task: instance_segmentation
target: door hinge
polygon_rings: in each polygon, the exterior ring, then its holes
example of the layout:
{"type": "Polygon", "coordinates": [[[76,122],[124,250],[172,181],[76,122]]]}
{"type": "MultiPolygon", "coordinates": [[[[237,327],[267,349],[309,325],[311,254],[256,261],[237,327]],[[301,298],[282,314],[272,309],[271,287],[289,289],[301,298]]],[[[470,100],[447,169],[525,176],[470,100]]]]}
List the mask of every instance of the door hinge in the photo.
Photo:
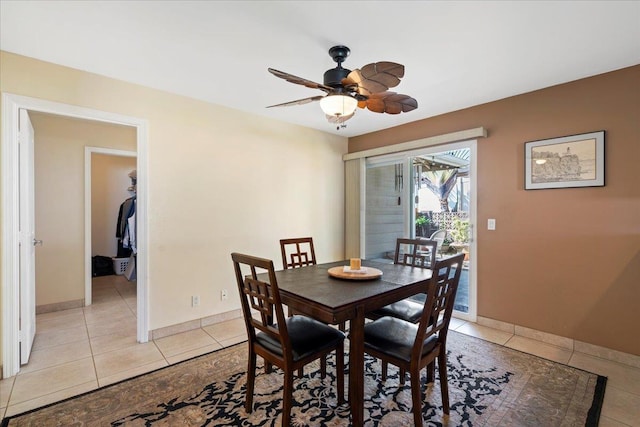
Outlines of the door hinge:
{"type": "Polygon", "coordinates": [[[18,333],[18,341],[21,342],[23,341],[23,335],[22,330],[19,330],[18,333]]]}

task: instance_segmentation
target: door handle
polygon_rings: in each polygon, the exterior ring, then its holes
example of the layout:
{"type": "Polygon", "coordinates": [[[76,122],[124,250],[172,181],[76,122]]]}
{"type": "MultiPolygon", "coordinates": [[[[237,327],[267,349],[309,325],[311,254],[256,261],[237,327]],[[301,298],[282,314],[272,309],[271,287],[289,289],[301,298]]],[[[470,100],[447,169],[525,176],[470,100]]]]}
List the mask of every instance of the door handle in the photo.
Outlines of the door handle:
{"type": "Polygon", "coordinates": [[[37,245],[42,246],[43,244],[43,240],[38,240],[34,238],[33,241],[33,246],[39,246],[37,245]]]}

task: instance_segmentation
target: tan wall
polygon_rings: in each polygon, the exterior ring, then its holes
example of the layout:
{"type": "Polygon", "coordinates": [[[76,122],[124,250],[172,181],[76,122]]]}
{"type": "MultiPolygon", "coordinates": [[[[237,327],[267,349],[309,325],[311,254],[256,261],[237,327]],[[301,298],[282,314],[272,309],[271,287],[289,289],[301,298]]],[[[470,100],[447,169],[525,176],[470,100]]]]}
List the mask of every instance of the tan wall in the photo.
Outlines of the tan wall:
{"type": "Polygon", "coordinates": [[[640,65],[617,71],[521,95],[350,139],[348,151],[353,152],[481,126],[488,130],[489,137],[478,142],[478,315],[523,326],[640,356],[638,329],[640,322],[640,182],[638,164],[640,157],[640,65]],[[524,142],[606,129],[606,187],[524,191],[524,142]],[[486,231],[487,218],[497,219],[497,231],[486,231]]]}
{"type": "MultiPolygon", "coordinates": [[[[96,255],[109,256],[113,257],[117,255],[117,247],[116,230],[119,208],[125,199],[131,197],[134,193],[127,190],[133,184],[128,174],[136,168],[136,158],[93,153],[92,158],[92,181],[91,216],[92,230],[91,234],[92,256],[96,255]]],[[[135,134],[133,141],[135,147],[135,134]]]]}
{"type": "Polygon", "coordinates": [[[281,265],[278,240],[284,237],[309,235],[314,237],[318,261],[325,262],[344,258],[344,179],[342,155],[347,151],[347,138],[276,121],[183,97],[8,53],[0,52],[1,91],[147,119],[149,126],[149,219],[149,280],[150,328],[155,329],[240,308],[230,258],[231,251],[245,252],[273,259],[277,265],[281,265]],[[191,295],[200,295],[200,307],[191,308],[191,295]],[[220,292],[223,288],[229,290],[229,300],[221,301],[220,292]]]}
{"type": "MultiPolygon", "coordinates": [[[[30,117],[34,128],[36,235],[45,243],[36,249],[36,306],[84,299],[84,151],[86,146],[101,147],[135,151],[136,147],[136,135],[135,128],[112,125],[98,122],[73,119],[47,114],[30,113],[30,117]]],[[[128,185],[126,175],[131,169],[131,160],[127,158],[129,165],[125,175],[124,185],[128,185]]],[[[122,192],[126,197],[126,186],[122,192]]]]}

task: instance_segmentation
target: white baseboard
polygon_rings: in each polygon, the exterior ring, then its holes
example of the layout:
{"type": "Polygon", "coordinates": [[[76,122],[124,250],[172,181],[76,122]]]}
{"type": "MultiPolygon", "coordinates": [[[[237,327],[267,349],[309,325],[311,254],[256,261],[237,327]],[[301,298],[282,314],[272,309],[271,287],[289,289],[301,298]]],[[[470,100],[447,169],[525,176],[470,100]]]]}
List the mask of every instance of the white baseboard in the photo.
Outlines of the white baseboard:
{"type": "Polygon", "coordinates": [[[477,316],[477,324],[507,332],[520,336],[536,340],[559,347],[630,366],[640,369],[640,356],[622,352],[568,338],[505,322],[480,316],[477,316]]]}
{"type": "MultiPolygon", "coordinates": [[[[559,347],[627,365],[640,369],[640,356],[622,352],[560,336],[513,324],[489,318],[477,316],[477,324],[539,341],[559,347]]],[[[241,317],[242,313],[240,309],[230,311],[165,327],[150,331],[150,339],[156,339],[192,330],[241,317]]]]}
{"type": "Polygon", "coordinates": [[[222,313],[169,326],[150,331],[150,339],[154,340],[168,336],[197,329],[214,324],[241,317],[243,312],[239,309],[222,313]]]}
{"type": "Polygon", "coordinates": [[[63,302],[47,304],[36,306],[36,315],[41,314],[72,309],[76,308],[80,308],[85,306],[85,299],[79,299],[77,300],[65,301],[63,302]]]}

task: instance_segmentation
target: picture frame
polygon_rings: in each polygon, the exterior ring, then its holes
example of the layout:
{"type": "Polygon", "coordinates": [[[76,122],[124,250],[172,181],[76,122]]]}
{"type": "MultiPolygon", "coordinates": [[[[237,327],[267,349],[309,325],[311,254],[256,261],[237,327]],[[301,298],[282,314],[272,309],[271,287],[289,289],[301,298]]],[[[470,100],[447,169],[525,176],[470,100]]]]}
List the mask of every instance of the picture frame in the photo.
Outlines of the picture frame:
{"type": "Polygon", "coordinates": [[[525,190],[584,187],[596,187],[605,185],[605,170],[604,165],[605,153],[604,149],[605,141],[605,130],[594,132],[526,142],[525,143],[525,190]]]}

